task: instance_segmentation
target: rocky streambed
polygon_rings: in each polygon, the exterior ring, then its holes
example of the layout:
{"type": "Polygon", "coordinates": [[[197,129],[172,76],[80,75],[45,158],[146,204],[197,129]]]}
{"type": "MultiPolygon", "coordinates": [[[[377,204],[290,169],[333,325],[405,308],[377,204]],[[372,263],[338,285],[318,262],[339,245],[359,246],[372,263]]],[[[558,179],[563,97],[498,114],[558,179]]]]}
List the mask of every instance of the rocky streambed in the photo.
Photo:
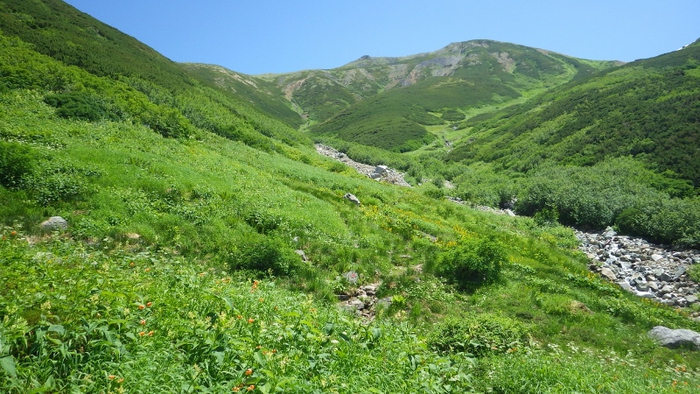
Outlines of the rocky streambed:
{"type": "Polygon", "coordinates": [[[618,235],[613,229],[609,228],[600,233],[588,233],[577,231],[576,235],[581,242],[580,248],[592,261],[589,268],[621,286],[623,288],[641,297],[645,297],[670,306],[686,307],[698,302],[698,291],[700,286],[689,278],[687,271],[693,264],[700,264],[700,250],[679,250],[651,243],[635,237],[618,235]]]}
{"type": "Polygon", "coordinates": [[[404,174],[386,166],[382,165],[374,166],[354,161],[345,154],[331,147],[321,144],[316,144],[315,146],[318,153],[339,161],[353,168],[359,172],[373,179],[405,187],[412,187],[409,183],[404,180],[404,174]]]}

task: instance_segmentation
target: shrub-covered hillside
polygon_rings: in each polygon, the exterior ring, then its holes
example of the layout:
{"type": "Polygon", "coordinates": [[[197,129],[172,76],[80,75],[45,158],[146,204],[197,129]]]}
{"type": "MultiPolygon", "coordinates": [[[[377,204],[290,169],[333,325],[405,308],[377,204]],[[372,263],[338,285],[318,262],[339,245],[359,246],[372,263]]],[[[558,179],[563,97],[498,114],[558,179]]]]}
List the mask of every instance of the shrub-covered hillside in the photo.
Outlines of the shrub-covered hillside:
{"type": "MultiPolygon", "coordinates": [[[[477,106],[498,104],[515,100],[574,79],[583,78],[596,70],[611,66],[611,62],[599,62],[585,61],[517,45],[485,40],[479,40],[452,44],[436,52],[400,58],[363,58],[340,68],[324,72],[318,77],[337,81],[333,86],[345,84],[347,90],[364,99],[359,101],[350,100],[335,106],[331,112],[325,111],[325,116],[311,118],[323,122],[310,129],[316,134],[336,137],[343,140],[400,152],[413,151],[435,140],[424,126],[448,124],[465,118],[464,111],[477,106]]],[[[312,94],[315,98],[325,89],[323,84],[312,84],[309,79],[298,80],[292,97],[311,112],[319,105],[303,102],[304,98],[312,94]]],[[[296,79],[289,75],[281,82],[292,89],[296,79]]]]}

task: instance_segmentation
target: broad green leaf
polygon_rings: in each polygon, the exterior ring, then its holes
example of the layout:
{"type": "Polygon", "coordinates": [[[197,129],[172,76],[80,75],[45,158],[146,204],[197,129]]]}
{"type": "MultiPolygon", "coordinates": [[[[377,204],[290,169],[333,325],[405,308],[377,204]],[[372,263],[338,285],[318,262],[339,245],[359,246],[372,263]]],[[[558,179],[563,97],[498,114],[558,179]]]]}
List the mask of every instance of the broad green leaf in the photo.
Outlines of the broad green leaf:
{"type": "Polygon", "coordinates": [[[17,377],[15,364],[13,356],[5,356],[7,357],[0,358],[0,364],[5,372],[10,376],[14,378],[16,378],[17,377]]]}

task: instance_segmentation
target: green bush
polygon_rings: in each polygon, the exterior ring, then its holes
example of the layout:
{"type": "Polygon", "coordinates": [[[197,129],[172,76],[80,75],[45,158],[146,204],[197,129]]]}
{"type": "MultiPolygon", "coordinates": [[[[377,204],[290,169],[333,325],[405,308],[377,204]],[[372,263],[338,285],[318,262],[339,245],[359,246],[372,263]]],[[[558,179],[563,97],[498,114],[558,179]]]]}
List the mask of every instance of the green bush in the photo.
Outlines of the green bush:
{"type": "Polygon", "coordinates": [[[548,226],[557,224],[559,219],[559,214],[556,208],[552,208],[546,207],[541,210],[535,214],[533,218],[536,224],[540,226],[548,226]]]}
{"type": "Polygon", "coordinates": [[[34,163],[32,155],[32,150],[27,146],[16,143],[0,141],[0,185],[9,188],[16,188],[20,187],[22,179],[34,170],[34,163]]]}
{"type": "Polygon", "coordinates": [[[688,268],[687,272],[690,279],[697,283],[700,283],[700,264],[695,264],[688,268]]]}
{"type": "Polygon", "coordinates": [[[618,215],[615,221],[616,226],[621,233],[632,235],[641,235],[645,233],[644,226],[645,223],[648,218],[640,209],[634,208],[627,208],[618,215]]]}
{"type": "Polygon", "coordinates": [[[470,315],[463,319],[458,320],[454,319],[447,320],[441,323],[432,331],[427,340],[427,344],[431,349],[443,352],[458,353],[469,353],[477,357],[482,357],[495,353],[504,353],[514,348],[520,348],[527,339],[527,331],[521,323],[512,319],[491,314],[470,315]]]}
{"type": "Polygon", "coordinates": [[[442,119],[446,120],[447,121],[460,121],[464,119],[465,115],[461,112],[458,111],[454,109],[447,109],[442,115],[442,119]]]}
{"type": "Polygon", "coordinates": [[[481,285],[495,282],[500,276],[501,270],[507,259],[504,245],[493,239],[474,240],[469,239],[462,241],[454,247],[450,247],[438,255],[434,270],[435,274],[442,277],[464,289],[469,289],[481,285]]]}
{"type": "Polygon", "coordinates": [[[283,241],[277,238],[263,236],[256,233],[252,233],[244,235],[229,255],[229,267],[233,270],[249,270],[270,273],[274,275],[288,275],[295,271],[301,261],[299,256],[294,253],[283,241]]]}
{"type": "Polygon", "coordinates": [[[117,118],[114,114],[109,112],[106,104],[99,97],[83,92],[72,92],[49,95],[45,96],[44,102],[53,107],[57,108],[56,114],[61,117],[69,119],[80,119],[90,121],[95,121],[103,119],[115,120],[117,118]]]}

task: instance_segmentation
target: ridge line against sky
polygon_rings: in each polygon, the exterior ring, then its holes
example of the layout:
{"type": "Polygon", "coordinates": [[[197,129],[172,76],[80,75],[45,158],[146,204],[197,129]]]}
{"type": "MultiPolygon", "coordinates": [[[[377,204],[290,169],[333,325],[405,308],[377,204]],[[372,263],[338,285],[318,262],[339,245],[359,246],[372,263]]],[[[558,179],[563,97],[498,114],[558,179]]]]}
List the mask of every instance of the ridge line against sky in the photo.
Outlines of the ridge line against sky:
{"type": "Polygon", "coordinates": [[[416,1],[361,0],[347,1],[303,0],[284,2],[237,0],[129,0],[112,1],[92,0],[65,0],[68,4],[143,42],[174,61],[216,64],[245,74],[282,73],[310,69],[328,69],[342,66],[364,55],[379,57],[399,57],[435,51],[453,42],[488,39],[535,47],[585,59],[630,61],[671,52],[700,38],[700,1],[696,0],[557,0],[510,0],[490,1],[448,0],[416,1]]]}

